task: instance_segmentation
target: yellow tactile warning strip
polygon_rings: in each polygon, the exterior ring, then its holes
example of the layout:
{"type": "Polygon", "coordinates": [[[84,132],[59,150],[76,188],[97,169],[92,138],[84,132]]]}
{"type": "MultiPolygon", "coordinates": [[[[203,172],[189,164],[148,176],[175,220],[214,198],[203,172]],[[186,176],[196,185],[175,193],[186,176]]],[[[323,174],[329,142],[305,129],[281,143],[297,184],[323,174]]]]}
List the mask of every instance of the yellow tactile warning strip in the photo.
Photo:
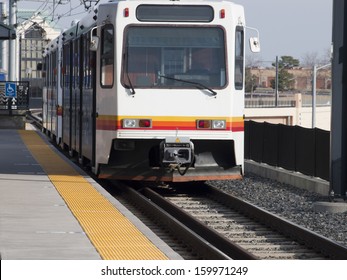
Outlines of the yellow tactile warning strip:
{"type": "Polygon", "coordinates": [[[163,260],[168,258],[152,243],[121,213],[81,175],[49,147],[35,131],[24,131],[18,131],[23,141],[37,161],[46,173],[72,212],[103,259],[114,260],[163,260]]]}

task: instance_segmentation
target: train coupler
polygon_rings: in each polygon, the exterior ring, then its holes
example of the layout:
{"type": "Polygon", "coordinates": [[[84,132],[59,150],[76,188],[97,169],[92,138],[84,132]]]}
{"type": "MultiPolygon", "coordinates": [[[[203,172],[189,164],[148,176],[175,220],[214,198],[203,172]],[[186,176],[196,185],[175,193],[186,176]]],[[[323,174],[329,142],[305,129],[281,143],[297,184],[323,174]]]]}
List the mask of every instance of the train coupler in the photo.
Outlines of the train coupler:
{"type": "Polygon", "coordinates": [[[161,163],[163,167],[169,168],[170,171],[177,169],[179,173],[183,176],[192,164],[194,157],[194,146],[188,137],[168,137],[163,141],[162,141],[160,145],[161,163]],[[181,171],[181,168],[186,169],[183,171],[181,171]]]}

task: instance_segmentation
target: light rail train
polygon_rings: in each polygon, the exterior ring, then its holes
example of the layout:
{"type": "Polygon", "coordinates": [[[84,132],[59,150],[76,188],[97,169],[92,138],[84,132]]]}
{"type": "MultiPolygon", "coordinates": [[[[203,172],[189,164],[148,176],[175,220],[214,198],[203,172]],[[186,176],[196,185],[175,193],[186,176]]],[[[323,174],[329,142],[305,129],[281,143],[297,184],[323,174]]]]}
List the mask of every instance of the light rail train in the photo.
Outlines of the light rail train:
{"type": "MultiPolygon", "coordinates": [[[[178,182],[191,181],[237,179],[242,178],[244,142],[244,99],[245,21],[243,7],[228,1],[218,1],[182,0],[178,1],[162,0],[147,1],[125,0],[101,4],[47,45],[44,55],[46,75],[43,93],[43,130],[72,155],[77,155],[81,162],[89,165],[100,178],[178,182]]],[[[253,51],[258,51],[258,37],[251,39],[253,51]]]]}

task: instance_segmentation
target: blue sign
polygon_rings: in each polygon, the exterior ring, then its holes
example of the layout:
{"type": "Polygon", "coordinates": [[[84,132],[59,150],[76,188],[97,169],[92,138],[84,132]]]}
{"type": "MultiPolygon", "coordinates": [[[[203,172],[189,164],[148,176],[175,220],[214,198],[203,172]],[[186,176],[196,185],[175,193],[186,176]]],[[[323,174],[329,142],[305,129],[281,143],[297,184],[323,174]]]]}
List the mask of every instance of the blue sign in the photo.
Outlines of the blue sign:
{"type": "Polygon", "coordinates": [[[5,85],[5,97],[7,97],[16,98],[17,96],[16,87],[16,83],[8,82],[6,82],[5,85]]]}

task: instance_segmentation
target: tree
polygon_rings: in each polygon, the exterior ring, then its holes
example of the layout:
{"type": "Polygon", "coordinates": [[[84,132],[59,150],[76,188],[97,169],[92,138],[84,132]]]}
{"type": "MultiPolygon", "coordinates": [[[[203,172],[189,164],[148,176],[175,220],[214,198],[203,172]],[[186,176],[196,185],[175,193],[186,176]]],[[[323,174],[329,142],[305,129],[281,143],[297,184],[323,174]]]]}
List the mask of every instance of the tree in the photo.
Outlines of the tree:
{"type": "Polygon", "coordinates": [[[332,59],[332,49],[330,48],[326,48],[323,52],[323,54],[320,59],[319,64],[324,65],[331,63],[332,59]]]}
{"type": "MultiPolygon", "coordinates": [[[[294,75],[288,72],[288,70],[284,68],[280,69],[279,68],[278,79],[278,90],[281,91],[285,91],[292,90],[294,87],[294,75]]],[[[271,80],[271,86],[274,90],[275,88],[275,79],[271,80]]]]}
{"type": "Polygon", "coordinates": [[[302,60],[301,66],[308,68],[312,68],[313,66],[318,64],[318,60],[319,60],[318,56],[318,52],[308,52],[303,55],[302,60]]]}
{"type": "Polygon", "coordinates": [[[245,92],[248,93],[253,93],[254,91],[257,87],[257,79],[256,75],[252,75],[251,70],[250,68],[246,68],[245,77],[245,92]]]}
{"type": "Polygon", "coordinates": [[[259,54],[255,55],[254,53],[250,53],[252,54],[247,54],[246,57],[246,65],[245,63],[246,68],[260,67],[262,63],[262,58],[257,55],[259,54]]]}
{"type": "MultiPolygon", "coordinates": [[[[294,75],[288,72],[288,69],[293,69],[294,67],[298,67],[300,64],[300,60],[296,59],[291,56],[281,56],[281,58],[278,62],[278,89],[279,91],[283,91],[292,90],[294,87],[294,75]]],[[[275,80],[271,80],[271,86],[274,90],[276,85],[276,84],[275,80]]],[[[276,66],[276,62],[271,65],[276,66]]]]}
{"type": "MultiPolygon", "coordinates": [[[[279,66],[279,69],[283,69],[281,68],[287,69],[291,69],[300,65],[300,61],[299,60],[294,58],[291,56],[281,56],[281,58],[278,62],[279,66]]],[[[275,67],[276,65],[275,61],[274,63],[271,64],[275,67]]]]}

